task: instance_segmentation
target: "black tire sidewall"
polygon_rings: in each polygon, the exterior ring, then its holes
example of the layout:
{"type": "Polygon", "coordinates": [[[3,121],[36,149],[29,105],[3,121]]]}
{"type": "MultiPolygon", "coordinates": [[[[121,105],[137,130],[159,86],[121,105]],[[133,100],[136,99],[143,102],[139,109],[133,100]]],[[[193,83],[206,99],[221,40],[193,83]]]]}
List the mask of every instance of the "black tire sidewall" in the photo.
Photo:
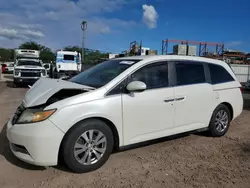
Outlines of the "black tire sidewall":
{"type": "Polygon", "coordinates": [[[212,117],[210,121],[209,128],[210,132],[212,135],[213,136],[217,137],[224,136],[227,132],[229,128],[231,119],[231,115],[229,110],[227,106],[223,104],[220,104],[214,111],[212,117]],[[227,111],[226,112],[227,114],[229,119],[228,120],[228,124],[226,128],[223,132],[218,132],[216,128],[215,121],[217,113],[221,110],[227,111]]]}
{"type": "Polygon", "coordinates": [[[97,169],[104,165],[105,163],[108,159],[113,150],[114,140],[113,135],[111,130],[105,122],[98,120],[88,120],[83,122],[82,122],[75,125],[69,132],[66,136],[64,141],[63,142],[63,156],[65,164],[73,171],[77,173],[83,173],[92,171],[97,169]],[[74,147],[75,143],[82,133],[83,134],[85,131],[93,129],[100,131],[106,136],[107,142],[107,146],[106,151],[100,160],[94,164],[90,165],[83,165],[76,160],[74,156],[74,147]]]}

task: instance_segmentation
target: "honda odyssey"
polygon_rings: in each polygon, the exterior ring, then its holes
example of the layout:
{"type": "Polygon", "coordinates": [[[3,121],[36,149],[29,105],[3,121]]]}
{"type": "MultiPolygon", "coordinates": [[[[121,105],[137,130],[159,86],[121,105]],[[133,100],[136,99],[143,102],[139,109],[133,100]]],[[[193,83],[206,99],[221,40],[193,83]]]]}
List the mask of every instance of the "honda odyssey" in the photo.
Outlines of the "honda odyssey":
{"type": "Polygon", "coordinates": [[[11,150],[16,157],[28,163],[43,166],[52,166],[58,164],[58,158],[62,158],[67,166],[75,172],[81,173],[91,171],[100,168],[108,159],[112,152],[124,146],[190,131],[209,131],[211,136],[218,137],[225,135],[229,128],[230,122],[241,114],[243,107],[243,100],[241,90],[241,85],[228,65],[223,61],[199,57],[167,55],[159,56],[143,56],[116,58],[103,62],[75,76],[68,81],[48,78],[40,78],[27,92],[24,99],[7,125],[7,134],[11,150]]]}

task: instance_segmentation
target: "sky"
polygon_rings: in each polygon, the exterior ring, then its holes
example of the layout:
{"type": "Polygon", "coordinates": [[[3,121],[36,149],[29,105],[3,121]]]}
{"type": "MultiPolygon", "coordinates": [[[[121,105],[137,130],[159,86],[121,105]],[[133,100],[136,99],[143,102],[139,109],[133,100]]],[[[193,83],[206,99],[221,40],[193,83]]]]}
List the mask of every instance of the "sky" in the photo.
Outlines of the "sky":
{"type": "Polygon", "coordinates": [[[208,1],[194,0],[108,0],[4,0],[0,0],[0,47],[12,48],[16,48],[20,43],[33,40],[51,48],[55,50],[71,45],[77,45],[81,46],[82,40],[82,33],[80,24],[83,20],[87,20],[87,28],[85,32],[84,39],[86,48],[102,50],[107,52],[118,53],[128,49],[131,41],[142,41],[143,47],[147,47],[161,51],[162,40],[167,39],[175,39],[224,43],[226,48],[250,52],[250,0],[212,0],[208,1]]]}

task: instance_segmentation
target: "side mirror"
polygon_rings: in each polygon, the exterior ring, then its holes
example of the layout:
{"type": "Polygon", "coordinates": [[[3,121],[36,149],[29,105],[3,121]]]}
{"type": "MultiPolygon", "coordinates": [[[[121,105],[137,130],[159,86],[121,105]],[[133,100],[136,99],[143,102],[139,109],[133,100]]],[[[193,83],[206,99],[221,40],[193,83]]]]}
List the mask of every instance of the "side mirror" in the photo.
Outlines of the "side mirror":
{"type": "Polygon", "coordinates": [[[145,90],[146,90],[147,87],[145,83],[140,81],[134,81],[130,82],[127,86],[126,89],[131,92],[141,92],[145,90]]]}

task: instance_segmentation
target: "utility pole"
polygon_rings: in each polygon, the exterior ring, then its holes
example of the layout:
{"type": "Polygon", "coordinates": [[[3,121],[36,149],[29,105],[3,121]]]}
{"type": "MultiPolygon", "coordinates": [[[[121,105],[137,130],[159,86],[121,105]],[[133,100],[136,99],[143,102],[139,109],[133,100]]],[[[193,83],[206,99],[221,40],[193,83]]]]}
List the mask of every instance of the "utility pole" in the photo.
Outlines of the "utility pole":
{"type": "Polygon", "coordinates": [[[0,80],[2,80],[2,65],[0,63],[0,80]]]}
{"type": "Polygon", "coordinates": [[[82,33],[82,55],[81,59],[82,57],[82,62],[81,71],[83,71],[84,66],[83,68],[84,60],[84,32],[87,28],[87,22],[86,21],[82,21],[81,25],[82,33]]]}

